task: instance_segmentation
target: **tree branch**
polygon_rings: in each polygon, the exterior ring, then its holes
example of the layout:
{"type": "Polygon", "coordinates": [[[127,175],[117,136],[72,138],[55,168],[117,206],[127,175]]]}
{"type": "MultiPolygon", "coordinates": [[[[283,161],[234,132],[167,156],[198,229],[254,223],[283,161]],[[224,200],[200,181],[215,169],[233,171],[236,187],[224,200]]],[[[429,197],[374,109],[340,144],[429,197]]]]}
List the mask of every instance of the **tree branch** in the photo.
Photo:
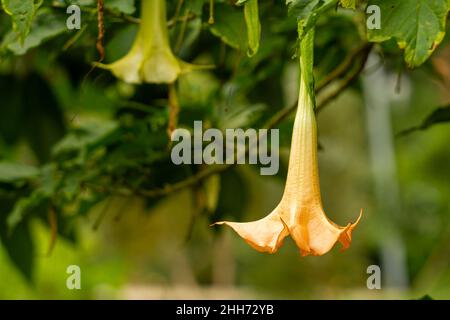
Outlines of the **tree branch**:
{"type": "Polygon", "coordinates": [[[320,106],[318,105],[316,109],[316,113],[318,113],[324,109],[329,103],[340,95],[346,88],[350,86],[352,82],[356,79],[363,70],[368,58],[370,52],[373,46],[374,45],[370,43],[365,46],[361,52],[360,63],[350,71],[335,90],[330,94],[321,102],[320,106]]]}
{"type": "Polygon", "coordinates": [[[103,61],[105,57],[105,49],[103,43],[105,31],[104,26],[104,0],[97,0],[97,6],[98,14],[97,12],[98,24],[98,34],[96,46],[97,49],[99,54],[99,62],[103,61]]]}

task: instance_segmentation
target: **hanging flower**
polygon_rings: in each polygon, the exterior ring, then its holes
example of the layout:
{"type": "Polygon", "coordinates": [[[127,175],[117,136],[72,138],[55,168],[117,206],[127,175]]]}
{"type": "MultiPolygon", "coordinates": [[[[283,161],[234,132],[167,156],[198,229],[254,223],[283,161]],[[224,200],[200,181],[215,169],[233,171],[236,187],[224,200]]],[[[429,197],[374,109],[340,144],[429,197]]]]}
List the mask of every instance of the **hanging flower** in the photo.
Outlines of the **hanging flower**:
{"type": "Polygon", "coordinates": [[[166,18],[166,4],[165,0],[141,0],[141,24],[135,41],[129,53],[119,60],[111,64],[97,64],[98,66],[109,70],[117,77],[129,83],[173,83],[178,77],[182,73],[188,72],[198,67],[194,66],[182,61],[175,57],[170,46],[166,18]]]}
{"type": "Polygon", "coordinates": [[[299,97],[297,111],[293,131],[287,179],[283,196],[277,207],[267,216],[259,220],[245,223],[231,222],[220,222],[216,224],[225,224],[232,228],[249,244],[258,251],[273,253],[281,246],[285,237],[291,235],[303,256],[310,255],[322,255],[328,252],[338,240],[343,245],[343,249],[349,248],[352,232],[361,219],[362,210],[356,222],[343,227],[337,225],[328,219],[323,210],[319,184],[317,149],[317,130],[314,109],[314,92],[312,82],[313,49],[313,31],[310,31],[301,42],[300,59],[300,65],[301,69],[299,97]]]}

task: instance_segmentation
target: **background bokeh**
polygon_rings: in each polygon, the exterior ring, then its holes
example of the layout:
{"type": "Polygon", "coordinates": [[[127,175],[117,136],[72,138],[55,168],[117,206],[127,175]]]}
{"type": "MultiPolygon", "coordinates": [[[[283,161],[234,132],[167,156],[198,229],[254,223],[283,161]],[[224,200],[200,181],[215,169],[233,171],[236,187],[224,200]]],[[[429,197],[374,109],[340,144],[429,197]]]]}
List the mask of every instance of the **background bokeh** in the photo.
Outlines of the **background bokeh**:
{"type": "MultiPolygon", "coordinates": [[[[20,241],[9,246],[3,235],[0,250],[0,299],[100,299],[104,298],[155,299],[279,298],[288,299],[415,299],[427,295],[437,299],[450,299],[450,146],[450,125],[443,123],[402,135],[397,133],[421,123],[435,108],[450,102],[450,43],[447,37],[428,61],[418,69],[405,68],[401,52],[393,41],[374,46],[364,69],[355,82],[318,114],[320,179],[325,210],[330,218],[341,226],[356,218],[361,207],[364,211],[363,218],[354,232],[350,250],[340,253],[338,246],[322,257],[301,257],[291,238],[275,255],[257,253],[229,228],[208,226],[219,219],[249,221],[265,216],[278,202],[283,191],[293,119],[289,117],[279,125],[281,140],[281,169],[277,176],[260,176],[258,166],[240,165],[213,176],[201,184],[157,198],[134,195],[115,194],[114,188],[149,189],[182,180],[201,169],[193,165],[176,169],[170,162],[167,133],[167,87],[162,85],[129,85],[119,81],[106,71],[91,68],[91,62],[96,61],[96,15],[91,13],[92,3],[86,0],[82,31],[62,31],[20,55],[2,46],[0,58],[0,158],[2,163],[14,163],[49,170],[56,167],[61,184],[43,207],[30,209],[18,228],[26,228],[31,241],[20,241]],[[66,287],[68,265],[80,265],[83,289],[70,291],[66,287]],[[380,265],[382,290],[369,290],[366,285],[369,265],[380,265]],[[47,216],[49,210],[56,210],[58,231],[54,230],[47,216]],[[92,182],[104,183],[103,189],[89,188],[92,182]],[[86,137],[73,133],[84,128],[88,133],[86,137]],[[86,194],[93,197],[88,202],[78,198],[86,194]]],[[[296,24],[288,16],[283,1],[269,1],[261,6],[263,34],[260,52],[252,59],[219,39],[221,21],[243,23],[242,12],[225,1],[216,1],[216,30],[207,24],[208,6],[197,0],[195,17],[188,22],[185,37],[179,43],[180,23],[170,29],[172,42],[183,59],[201,64],[215,64],[216,69],[186,74],[178,80],[177,89],[180,106],[179,127],[192,128],[194,120],[202,120],[210,127],[259,127],[277,111],[296,102],[298,65],[291,57],[295,54],[296,24]]],[[[363,13],[340,10],[324,15],[319,21],[316,39],[316,73],[318,83],[366,38],[360,28],[363,13]]],[[[138,10],[112,6],[106,14],[106,60],[112,62],[128,51],[138,26],[122,19],[121,14],[138,15],[138,10]]],[[[40,181],[11,186],[6,174],[18,175],[24,167],[9,168],[0,178],[0,220],[4,221],[20,199],[29,195],[40,181]]],[[[57,1],[45,8],[56,19],[65,19],[64,1],[57,1]]],[[[0,38],[6,38],[11,19],[0,11],[0,38]]],[[[340,84],[338,78],[318,94],[318,102],[340,84]]],[[[169,18],[174,15],[177,1],[168,1],[169,18]]]]}

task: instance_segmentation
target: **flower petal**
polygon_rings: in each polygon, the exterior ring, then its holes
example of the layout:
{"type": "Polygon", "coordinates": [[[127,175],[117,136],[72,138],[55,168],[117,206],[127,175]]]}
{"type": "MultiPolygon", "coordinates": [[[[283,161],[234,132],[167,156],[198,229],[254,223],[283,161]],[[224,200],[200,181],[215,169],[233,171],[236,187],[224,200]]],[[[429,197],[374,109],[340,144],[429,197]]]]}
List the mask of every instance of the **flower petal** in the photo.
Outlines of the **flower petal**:
{"type": "Polygon", "coordinates": [[[130,52],[122,58],[110,64],[94,63],[94,66],[109,70],[118,78],[128,83],[138,84],[142,84],[142,79],[140,75],[140,69],[141,63],[143,59],[143,53],[139,46],[134,46],[130,52]]]}
{"type": "Polygon", "coordinates": [[[352,238],[352,233],[353,229],[357,226],[359,222],[362,217],[363,211],[363,209],[361,209],[360,212],[358,219],[353,223],[349,223],[349,224],[341,234],[339,241],[342,245],[343,246],[341,250],[342,251],[346,250],[350,245],[352,238]]]}
{"type": "Polygon", "coordinates": [[[142,77],[145,82],[152,83],[173,83],[178,77],[181,72],[181,68],[179,63],[169,48],[158,49],[154,50],[144,59],[142,69],[142,77]]]}
{"type": "Polygon", "coordinates": [[[275,209],[271,214],[257,221],[241,223],[224,221],[215,223],[220,225],[224,224],[229,226],[251,246],[258,251],[263,252],[274,253],[282,246],[284,238],[288,235],[288,229],[286,225],[278,214],[277,209],[275,209]]]}
{"type": "Polygon", "coordinates": [[[353,230],[359,222],[362,215],[362,210],[359,217],[355,223],[350,223],[345,227],[338,226],[327,218],[320,207],[315,212],[303,214],[301,216],[301,221],[290,228],[290,234],[300,249],[302,256],[311,255],[322,255],[330,251],[338,240],[343,246],[343,250],[347,249],[350,245],[351,241],[351,234],[353,230]]]}

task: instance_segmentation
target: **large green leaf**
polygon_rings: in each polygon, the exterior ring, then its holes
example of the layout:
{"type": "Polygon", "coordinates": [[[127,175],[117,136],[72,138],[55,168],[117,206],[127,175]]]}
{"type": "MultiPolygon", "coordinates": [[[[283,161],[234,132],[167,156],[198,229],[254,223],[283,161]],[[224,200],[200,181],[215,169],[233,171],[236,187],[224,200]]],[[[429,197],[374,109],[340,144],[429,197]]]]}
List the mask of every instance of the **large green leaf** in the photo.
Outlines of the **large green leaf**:
{"type": "Polygon", "coordinates": [[[52,90],[45,78],[38,74],[34,73],[28,75],[25,79],[26,86],[22,96],[27,97],[23,99],[24,114],[25,118],[22,122],[24,126],[24,135],[41,164],[50,160],[51,150],[54,144],[62,138],[66,132],[64,116],[60,108],[59,103],[52,90]]]}
{"type": "Polygon", "coordinates": [[[0,118],[0,135],[7,145],[13,145],[23,138],[27,141],[40,162],[49,161],[51,148],[65,133],[65,120],[61,110],[60,111],[59,103],[46,79],[37,73],[30,72],[20,77],[9,75],[4,77],[0,76],[0,85],[1,107],[2,115],[0,118]]]}
{"type": "Polygon", "coordinates": [[[18,36],[16,32],[12,31],[5,36],[0,47],[5,47],[17,55],[23,55],[30,49],[38,46],[45,41],[63,33],[68,30],[67,29],[64,16],[55,14],[47,10],[40,10],[33,22],[31,30],[24,38],[18,36]]]}
{"type": "Polygon", "coordinates": [[[368,30],[368,40],[374,42],[380,42],[395,38],[400,48],[405,49],[405,60],[410,67],[415,67],[424,63],[444,37],[445,33],[445,29],[446,19],[449,8],[448,0],[371,0],[368,5],[375,5],[379,6],[381,14],[381,29],[376,29],[368,30]]]}
{"type": "Polygon", "coordinates": [[[12,18],[13,28],[18,34],[22,43],[30,31],[31,25],[36,12],[40,5],[42,4],[43,0],[2,0],[2,5],[6,13],[8,13],[12,18]]]}
{"type": "Polygon", "coordinates": [[[245,32],[241,32],[246,29],[244,18],[241,11],[229,6],[229,5],[217,3],[216,6],[216,12],[220,13],[215,16],[215,21],[213,25],[211,25],[210,29],[213,34],[221,39],[225,43],[230,46],[236,49],[244,51],[247,47],[247,37],[245,32]]]}
{"type": "MultiPolygon", "coordinates": [[[[50,203],[50,198],[54,196],[59,186],[59,181],[54,172],[54,167],[50,165],[46,165],[40,170],[39,181],[38,185],[31,193],[16,200],[6,212],[10,211],[6,216],[5,226],[9,235],[31,214],[47,214],[50,203]]],[[[60,196],[57,200],[62,200],[60,196]]]]}
{"type": "Polygon", "coordinates": [[[35,255],[34,248],[28,224],[21,224],[14,232],[10,233],[7,228],[3,219],[0,218],[0,240],[12,262],[28,281],[32,281],[33,277],[32,275],[34,263],[34,257],[35,255]]]}

